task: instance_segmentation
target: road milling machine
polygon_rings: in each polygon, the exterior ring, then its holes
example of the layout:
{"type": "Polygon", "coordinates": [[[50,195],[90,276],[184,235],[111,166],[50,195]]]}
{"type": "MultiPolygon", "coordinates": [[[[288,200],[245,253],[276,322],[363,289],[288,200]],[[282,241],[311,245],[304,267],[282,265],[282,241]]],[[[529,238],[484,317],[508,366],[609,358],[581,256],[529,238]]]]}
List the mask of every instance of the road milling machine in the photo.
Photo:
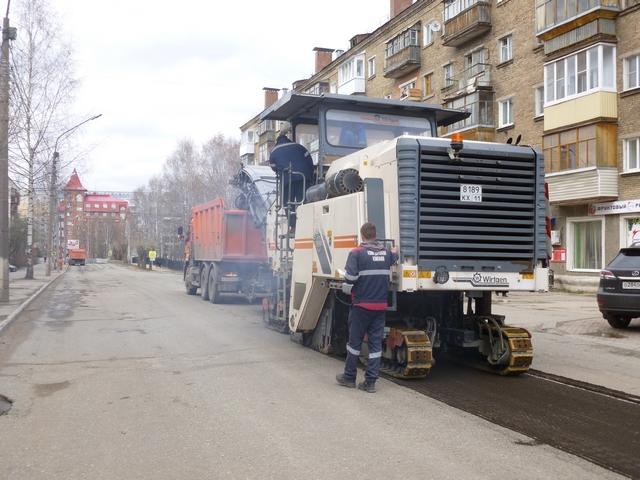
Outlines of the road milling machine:
{"type": "MultiPolygon", "coordinates": [[[[428,104],[333,94],[312,95],[289,92],[261,114],[261,120],[281,121],[281,130],[290,129],[292,139],[307,146],[317,167],[317,181],[306,187],[306,200],[300,204],[289,203],[280,178],[275,199],[266,209],[263,195],[256,195],[250,172],[240,171],[233,183],[243,190],[242,202],[249,204],[255,226],[264,229],[273,281],[271,294],[263,300],[264,320],[269,328],[291,335],[293,340],[325,353],[345,355],[350,298],[340,291],[348,252],[359,244],[359,228],[367,221],[375,223],[380,240],[399,247],[400,259],[392,271],[383,347],[382,371],[400,378],[423,378],[434,364],[433,352],[443,352],[464,363],[505,375],[527,372],[533,359],[531,336],[525,329],[507,325],[503,316],[492,313],[492,294],[499,291],[548,291],[546,207],[543,157],[540,151],[528,146],[464,140],[461,135],[438,139],[438,128],[463,126],[470,113],[428,104]],[[290,228],[292,214],[297,216],[294,230],[290,228]]],[[[361,354],[366,363],[366,341],[361,354]]]]}

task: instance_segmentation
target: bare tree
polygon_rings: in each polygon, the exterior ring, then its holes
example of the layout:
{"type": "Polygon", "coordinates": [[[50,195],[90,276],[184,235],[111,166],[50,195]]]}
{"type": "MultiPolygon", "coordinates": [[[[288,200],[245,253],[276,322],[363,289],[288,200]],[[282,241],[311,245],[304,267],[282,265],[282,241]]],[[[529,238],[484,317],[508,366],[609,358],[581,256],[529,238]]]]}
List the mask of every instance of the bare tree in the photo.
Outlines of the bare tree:
{"type": "Polygon", "coordinates": [[[140,187],[134,194],[135,211],[129,217],[128,230],[132,248],[139,252],[156,249],[160,256],[173,260],[182,260],[185,246],[177,240],[177,226],[187,227],[190,221],[192,207],[223,196],[227,204],[233,205],[234,193],[229,183],[240,167],[239,152],[239,141],[226,137],[222,134],[216,134],[199,149],[191,139],[179,140],[177,147],[166,160],[162,169],[162,174],[151,178],[147,186],[140,187]]]}
{"type": "Polygon", "coordinates": [[[229,185],[229,180],[238,172],[241,162],[240,163],[239,150],[240,144],[239,140],[232,140],[219,133],[204,144],[202,148],[203,173],[210,198],[224,197],[226,204],[231,205],[235,198],[235,189],[229,185]]]}
{"type": "Polygon", "coordinates": [[[35,194],[37,188],[46,191],[55,186],[50,185],[52,149],[56,139],[67,127],[68,111],[77,83],[73,76],[73,51],[71,45],[63,40],[60,33],[64,31],[61,27],[47,0],[22,0],[18,5],[17,19],[18,39],[12,44],[11,61],[11,105],[10,170],[13,180],[19,185],[27,187],[29,207],[27,219],[27,269],[25,278],[33,278],[33,225],[35,194]]]}

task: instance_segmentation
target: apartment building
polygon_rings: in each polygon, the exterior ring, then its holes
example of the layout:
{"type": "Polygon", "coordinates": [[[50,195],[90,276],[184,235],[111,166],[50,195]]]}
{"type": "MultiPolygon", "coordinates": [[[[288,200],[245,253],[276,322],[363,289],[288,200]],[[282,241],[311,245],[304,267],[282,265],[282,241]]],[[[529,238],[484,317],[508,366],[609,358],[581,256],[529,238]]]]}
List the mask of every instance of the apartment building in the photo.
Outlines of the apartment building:
{"type": "MultiPolygon", "coordinates": [[[[575,289],[594,288],[600,271],[620,247],[640,239],[640,120],[635,112],[640,104],[640,36],[638,27],[640,0],[517,0],[390,0],[390,20],[372,32],[353,35],[346,52],[316,47],[316,74],[292,85],[297,92],[318,93],[327,92],[433,103],[452,108],[470,109],[470,118],[440,130],[442,137],[461,132],[464,139],[518,143],[543,150],[551,206],[553,255],[552,264],[558,286],[575,289]]],[[[256,146],[260,161],[267,159],[270,148],[259,136],[256,146]]],[[[313,141],[306,147],[313,153],[313,141]]]]}

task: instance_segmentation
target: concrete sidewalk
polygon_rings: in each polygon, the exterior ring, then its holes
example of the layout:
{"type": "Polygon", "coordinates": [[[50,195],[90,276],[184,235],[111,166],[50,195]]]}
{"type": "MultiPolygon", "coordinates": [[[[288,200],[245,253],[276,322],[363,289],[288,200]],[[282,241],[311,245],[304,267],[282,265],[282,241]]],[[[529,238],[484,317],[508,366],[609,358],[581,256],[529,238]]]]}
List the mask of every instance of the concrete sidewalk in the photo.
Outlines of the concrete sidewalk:
{"type": "MultiPolygon", "coordinates": [[[[0,335],[21,313],[29,304],[35,300],[42,291],[61,274],[52,268],[51,276],[46,276],[46,265],[42,263],[34,265],[34,278],[30,280],[25,279],[26,267],[20,268],[18,271],[10,273],[9,290],[9,301],[6,303],[0,303],[0,335]]],[[[64,264],[63,271],[68,267],[64,264]]]]}

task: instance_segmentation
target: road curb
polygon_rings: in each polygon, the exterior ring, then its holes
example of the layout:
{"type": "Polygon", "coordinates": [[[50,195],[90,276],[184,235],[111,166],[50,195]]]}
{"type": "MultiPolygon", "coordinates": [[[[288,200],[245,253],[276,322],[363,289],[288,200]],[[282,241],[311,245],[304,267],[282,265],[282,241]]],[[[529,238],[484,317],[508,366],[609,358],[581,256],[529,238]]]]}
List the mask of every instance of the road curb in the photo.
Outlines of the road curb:
{"type": "Polygon", "coordinates": [[[60,278],[63,273],[67,270],[65,269],[49,281],[42,286],[37,292],[33,294],[28,298],[15,310],[4,320],[0,324],[0,337],[6,328],[17,319],[26,308],[47,288],[54,282],[60,278]]]}

